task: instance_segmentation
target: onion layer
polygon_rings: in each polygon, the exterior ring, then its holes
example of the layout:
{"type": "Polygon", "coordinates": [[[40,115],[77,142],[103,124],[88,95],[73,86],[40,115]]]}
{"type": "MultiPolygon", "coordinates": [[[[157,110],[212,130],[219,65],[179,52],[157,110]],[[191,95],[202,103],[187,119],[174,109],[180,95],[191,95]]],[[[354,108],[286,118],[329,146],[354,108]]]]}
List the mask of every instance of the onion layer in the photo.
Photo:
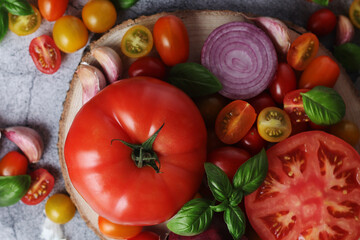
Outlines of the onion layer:
{"type": "Polygon", "coordinates": [[[276,71],[278,62],[275,48],[271,40],[264,31],[252,24],[244,22],[230,22],[217,28],[209,35],[202,48],[201,61],[202,65],[209,69],[220,81],[223,85],[223,89],[219,93],[224,96],[231,99],[249,99],[259,94],[268,87],[276,71]]]}

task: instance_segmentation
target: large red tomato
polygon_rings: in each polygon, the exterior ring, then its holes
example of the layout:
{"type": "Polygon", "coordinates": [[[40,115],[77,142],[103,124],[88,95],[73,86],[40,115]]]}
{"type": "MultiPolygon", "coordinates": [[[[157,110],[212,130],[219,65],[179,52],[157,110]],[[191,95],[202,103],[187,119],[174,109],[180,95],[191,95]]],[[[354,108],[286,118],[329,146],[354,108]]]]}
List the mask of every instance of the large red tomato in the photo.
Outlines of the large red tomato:
{"type": "Polygon", "coordinates": [[[64,150],[65,158],[70,178],[74,186],[85,200],[98,214],[115,223],[127,225],[152,225],[165,221],[171,217],[188,201],[192,199],[199,187],[202,180],[204,169],[203,165],[206,159],[206,129],[200,113],[193,101],[183,92],[170,84],[153,78],[145,77],[135,77],[128,79],[122,80],[107,87],[82,107],[75,118],[68,133],[64,150]],[[152,149],[140,148],[134,151],[119,140],[123,140],[131,144],[142,144],[163,126],[152,145],[152,149]],[[143,156],[143,168],[140,159],[141,151],[143,156]],[[157,156],[159,161],[154,160],[154,152],[157,156]],[[159,171],[154,170],[158,167],[159,171]]]}
{"type": "Polygon", "coordinates": [[[360,223],[359,219],[360,209],[360,185],[359,181],[360,167],[360,156],[349,144],[334,136],[321,131],[311,131],[298,134],[275,145],[267,151],[269,166],[268,174],[263,184],[254,192],[245,198],[246,211],[252,226],[262,239],[273,240],[315,239],[320,240],[358,240],[360,236],[360,223]]]}

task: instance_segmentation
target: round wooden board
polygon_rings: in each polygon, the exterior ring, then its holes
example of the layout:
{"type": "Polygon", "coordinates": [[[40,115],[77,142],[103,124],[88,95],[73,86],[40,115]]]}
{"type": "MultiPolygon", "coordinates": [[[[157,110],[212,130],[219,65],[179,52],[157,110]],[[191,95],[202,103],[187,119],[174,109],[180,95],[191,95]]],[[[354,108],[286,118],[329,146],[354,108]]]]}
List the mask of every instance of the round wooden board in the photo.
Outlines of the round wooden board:
{"type": "MultiPolygon", "coordinates": [[[[237,12],[225,11],[193,10],[188,10],[169,13],[161,13],[150,16],[143,16],[137,19],[126,21],[112,29],[96,41],[90,44],[90,49],[99,46],[108,46],[114,49],[120,56],[123,61],[123,66],[126,72],[132,61],[121,53],[120,44],[122,37],[129,28],[135,25],[140,24],[145,26],[152,30],[154,24],[159,17],[170,14],[176,15],[182,19],[187,28],[190,40],[190,52],[189,61],[196,62],[200,62],[200,55],[202,46],[207,37],[213,29],[225,23],[233,21],[245,21],[241,13],[237,12]]],[[[80,195],[73,186],[70,180],[65,162],[63,149],[66,137],[69,129],[76,114],[82,105],[82,90],[81,85],[76,73],[75,73],[71,82],[64,104],[64,109],[59,124],[59,132],[58,147],[60,164],[67,189],[81,216],[89,227],[102,239],[108,239],[101,234],[97,226],[97,215],[80,195]]],[[[344,99],[347,107],[345,118],[353,121],[360,125],[360,99],[358,93],[343,68],[341,68],[341,73],[335,87],[344,99]]],[[[290,23],[287,23],[290,29],[291,39],[294,40],[300,33],[305,32],[305,29],[295,26],[290,23]]],[[[98,66],[96,61],[88,51],[81,60],[92,65],[98,66]]],[[[161,235],[163,240],[166,234],[164,230],[164,226],[151,227],[154,231],[158,231],[161,235]]],[[[321,46],[318,55],[328,55],[333,58],[328,50],[321,46]]],[[[359,143],[356,148],[359,153],[360,148],[359,143]]],[[[156,55],[155,49],[151,53],[151,55],[156,55]]],[[[127,77],[125,73],[123,78],[127,77]]]]}

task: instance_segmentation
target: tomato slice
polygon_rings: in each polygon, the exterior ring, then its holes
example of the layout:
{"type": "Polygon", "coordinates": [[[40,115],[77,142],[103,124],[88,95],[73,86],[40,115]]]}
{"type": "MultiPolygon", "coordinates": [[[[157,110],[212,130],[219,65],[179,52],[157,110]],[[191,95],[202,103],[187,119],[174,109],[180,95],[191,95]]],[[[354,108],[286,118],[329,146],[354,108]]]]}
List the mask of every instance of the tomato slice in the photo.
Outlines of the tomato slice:
{"type": "Polygon", "coordinates": [[[52,191],[54,184],[54,178],[46,169],[40,168],[30,173],[31,179],[31,184],[29,189],[25,196],[21,199],[22,202],[28,205],[35,205],[41,202],[52,191]]]}
{"type": "Polygon", "coordinates": [[[275,240],[313,239],[320,240],[358,240],[360,236],[360,223],[359,219],[360,209],[360,186],[359,182],[360,166],[360,157],[356,150],[341,139],[321,131],[311,131],[298,134],[274,146],[267,151],[269,166],[268,174],[263,184],[253,193],[245,197],[246,211],[252,226],[262,239],[275,240]]]}
{"type": "Polygon", "coordinates": [[[235,100],[228,104],[221,110],[217,116],[215,123],[215,132],[219,139],[223,142],[227,144],[233,144],[241,140],[251,128],[256,119],[256,115],[255,110],[250,104],[244,101],[240,100],[235,100]]]}
{"type": "Polygon", "coordinates": [[[19,36],[22,36],[30,34],[34,32],[40,27],[41,21],[41,16],[39,11],[35,6],[31,5],[32,9],[33,9],[34,13],[30,15],[26,15],[22,16],[14,15],[10,13],[8,14],[9,20],[9,29],[13,32],[19,36]]]}
{"type": "Polygon", "coordinates": [[[351,5],[349,11],[349,15],[352,22],[357,28],[360,28],[360,0],[354,0],[351,5]]]}
{"type": "Polygon", "coordinates": [[[38,70],[44,73],[48,74],[52,74],[56,72],[59,68],[61,64],[61,54],[59,48],[55,44],[54,40],[50,36],[42,35],[42,36],[34,38],[31,42],[29,47],[29,51],[33,61],[38,70]]]}
{"type": "Polygon", "coordinates": [[[151,31],[146,27],[142,25],[138,25],[131,27],[125,34],[122,39],[121,44],[122,53],[131,58],[138,58],[147,55],[151,50],[153,46],[153,39],[151,31]]]}
{"type": "Polygon", "coordinates": [[[297,38],[293,41],[287,54],[287,61],[289,65],[295,69],[300,71],[304,70],[311,61],[317,54],[319,47],[319,41],[317,37],[312,33],[304,33],[297,38]]]}
{"type": "Polygon", "coordinates": [[[290,135],[292,128],[290,119],[287,113],[279,108],[275,107],[267,107],[261,111],[258,117],[257,124],[257,128],[260,135],[264,140],[271,142],[279,142],[285,139],[290,135]]]}

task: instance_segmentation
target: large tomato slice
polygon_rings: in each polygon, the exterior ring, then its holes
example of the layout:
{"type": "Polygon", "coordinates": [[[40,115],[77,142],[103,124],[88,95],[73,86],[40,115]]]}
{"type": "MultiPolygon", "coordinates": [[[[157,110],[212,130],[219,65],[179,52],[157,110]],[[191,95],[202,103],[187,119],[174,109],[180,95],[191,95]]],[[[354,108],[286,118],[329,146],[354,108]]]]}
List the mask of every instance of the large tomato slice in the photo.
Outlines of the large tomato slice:
{"type": "Polygon", "coordinates": [[[246,211],[251,224],[262,239],[271,240],[293,240],[297,239],[310,240],[358,240],[360,236],[360,156],[350,145],[335,136],[319,131],[310,131],[298,134],[274,146],[267,151],[269,166],[268,174],[263,184],[254,192],[245,198],[246,211]]]}

